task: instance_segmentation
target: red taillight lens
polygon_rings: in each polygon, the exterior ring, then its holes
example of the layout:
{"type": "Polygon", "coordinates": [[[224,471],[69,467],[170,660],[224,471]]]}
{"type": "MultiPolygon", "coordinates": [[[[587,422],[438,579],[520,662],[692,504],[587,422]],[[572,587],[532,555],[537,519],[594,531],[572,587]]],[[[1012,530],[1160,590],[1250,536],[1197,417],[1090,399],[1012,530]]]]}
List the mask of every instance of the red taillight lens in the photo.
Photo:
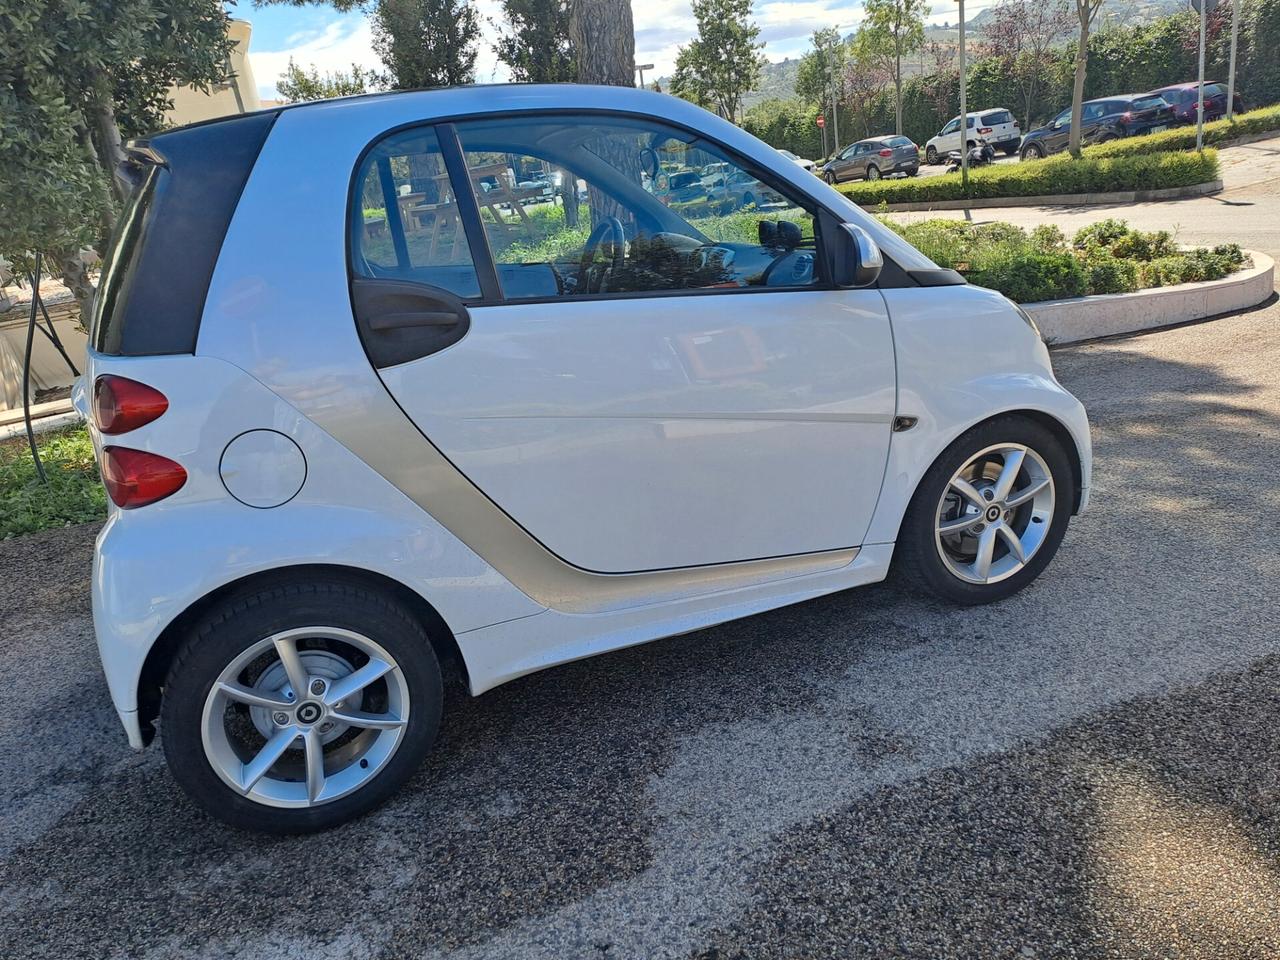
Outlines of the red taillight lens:
{"type": "Polygon", "coordinates": [[[890,157],[893,155],[893,151],[890,149],[883,149],[879,152],[879,156],[884,157],[890,157]]]}
{"type": "Polygon", "coordinates": [[[122,509],[132,509],[153,503],[177,492],[186,482],[187,474],[184,468],[174,461],[159,455],[123,447],[107,446],[102,451],[101,472],[105,488],[112,501],[122,509]]]}
{"type": "Polygon", "coordinates": [[[983,135],[990,134],[993,128],[987,127],[983,128],[980,128],[978,132],[983,135]]]}
{"type": "Polygon", "coordinates": [[[95,381],[93,403],[94,420],[101,432],[112,435],[131,431],[155,420],[167,410],[168,402],[164,395],[150,386],[122,377],[110,375],[101,375],[95,381]]]}

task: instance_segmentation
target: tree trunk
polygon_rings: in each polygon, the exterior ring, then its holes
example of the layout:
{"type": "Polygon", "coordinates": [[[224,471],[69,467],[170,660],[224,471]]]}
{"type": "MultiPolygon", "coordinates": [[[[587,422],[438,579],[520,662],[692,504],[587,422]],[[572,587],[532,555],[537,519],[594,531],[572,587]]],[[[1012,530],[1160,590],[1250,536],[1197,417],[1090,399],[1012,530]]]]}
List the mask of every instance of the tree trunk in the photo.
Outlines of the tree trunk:
{"type": "Polygon", "coordinates": [[[579,83],[634,86],[634,29],[630,0],[572,0],[569,25],[569,30],[577,67],[577,78],[579,83]]]}
{"type": "Polygon", "coordinates": [[[82,330],[87,332],[91,318],[95,287],[89,278],[87,268],[78,250],[58,250],[56,264],[63,283],[73,295],[79,307],[78,323],[82,330]]]}
{"type": "Polygon", "coordinates": [[[1076,55],[1070,132],[1069,139],[1069,151],[1073,157],[1079,158],[1081,151],[1081,120],[1088,54],[1087,47],[1090,29],[1089,18],[1081,15],[1078,47],[1076,55]]]}
{"type": "Polygon", "coordinates": [[[903,111],[902,82],[902,77],[901,54],[898,54],[896,59],[894,79],[895,89],[895,106],[896,124],[895,133],[900,136],[903,131],[902,115],[903,111]]]}

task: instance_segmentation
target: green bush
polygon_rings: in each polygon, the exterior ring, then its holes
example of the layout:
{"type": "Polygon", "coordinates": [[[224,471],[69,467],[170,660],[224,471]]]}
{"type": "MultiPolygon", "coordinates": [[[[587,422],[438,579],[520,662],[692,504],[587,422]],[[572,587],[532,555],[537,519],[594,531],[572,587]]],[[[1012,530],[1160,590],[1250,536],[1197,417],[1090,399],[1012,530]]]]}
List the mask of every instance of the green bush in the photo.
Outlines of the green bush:
{"type": "Polygon", "coordinates": [[[1060,228],[1048,223],[1028,232],[1008,223],[973,224],[958,220],[935,219],[904,225],[882,217],[884,222],[937,264],[961,272],[971,283],[997,290],[1017,302],[1032,302],[1089,295],[1124,293],[1143,288],[1221,278],[1240,268],[1246,259],[1238,245],[1228,244],[1210,249],[1178,250],[1169,233],[1132,230],[1123,220],[1104,220],[1077,231],[1069,245],[1060,228]]]}
{"type": "MultiPolygon", "coordinates": [[[[1095,158],[1115,158],[1163,152],[1195,150],[1196,142],[1196,128],[1193,123],[1160,133],[1115,140],[1085,148],[1084,157],[1095,158]]],[[[1223,119],[1204,124],[1204,145],[1216,146],[1244,136],[1275,131],[1280,132],[1280,105],[1243,113],[1232,120],[1223,119]]]]}
{"type": "Polygon", "coordinates": [[[934,202],[946,200],[989,199],[1156,189],[1197,185],[1219,179],[1219,168],[1216,151],[1207,150],[1202,153],[1162,152],[1110,158],[1085,157],[1078,160],[1064,154],[1033,162],[983,167],[971,173],[967,199],[959,174],[844,184],[838,188],[855,202],[867,207],[881,203],[934,202]]]}
{"type": "Polygon", "coordinates": [[[0,443],[0,539],[43,529],[99,519],[105,515],[105,492],[99,480],[91,442],[84,426],[41,436],[36,440],[48,479],[47,485],[39,480],[24,437],[0,443]]]}

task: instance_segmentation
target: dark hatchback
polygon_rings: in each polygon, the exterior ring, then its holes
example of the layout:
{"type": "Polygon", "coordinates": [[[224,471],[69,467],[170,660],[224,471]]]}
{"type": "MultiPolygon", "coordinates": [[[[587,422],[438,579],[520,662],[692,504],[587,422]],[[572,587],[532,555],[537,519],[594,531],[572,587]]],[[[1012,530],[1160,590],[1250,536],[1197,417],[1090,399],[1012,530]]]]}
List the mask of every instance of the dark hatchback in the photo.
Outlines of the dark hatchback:
{"type": "Polygon", "coordinates": [[[905,136],[890,135],[862,140],[848,146],[823,166],[821,173],[828,183],[834,184],[848,180],[860,179],[875,180],[894,174],[914,176],[918,173],[920,162],[919,150],[916,144],[905,136]]]}
{"type": "MultiPolygon", "coordinates": [[[[1086,102],[1082,105],[1081,142],[1086,145],[1168,129],[1176,123],[1173,108],[1160,96],[1153,93],[1102,98],[1086,102]]],[[[1021,155],[1024,160],[1044,157],[1067,148],[1070,136],[1071,112],[1069,106],[1047,124],[1026,134],[1022,140],[1021,155]]]]}
{"type": "MultiPolygon", "coordinates": [[[[1150,92],[1165,99],[1173,108],[1175,119],[1180,124],[1196,123],[1198,82],[1190,82],[1161,88],[1150,92]]],[[[1205,122],[1225,117],[1227,110],[1227,86],[1223,83],[1206,81],[1204,86],[1205,98],[1205,122]]],[[[1245,112],[1243,100],[1236,92],[1233,96],[1235,114],[1245,112]]]]}

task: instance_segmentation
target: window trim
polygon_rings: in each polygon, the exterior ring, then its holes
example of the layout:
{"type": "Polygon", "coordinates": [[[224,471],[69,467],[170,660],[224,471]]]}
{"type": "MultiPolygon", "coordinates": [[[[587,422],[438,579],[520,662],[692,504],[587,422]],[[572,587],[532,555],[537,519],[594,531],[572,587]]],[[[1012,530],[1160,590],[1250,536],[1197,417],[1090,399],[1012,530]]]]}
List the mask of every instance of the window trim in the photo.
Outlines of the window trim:
{"type": "MultiPolygon", "coordinates": [[[[790,197],[798,188],[788,183],[779,191],[777,174],[714,137],[679,122],[642,113],[597,108],[582,110],[546,108],[534,110],[453,114],[407,121],[382,130],[366,144],[354,162],[348,188],[345,247],[348,288],[355,277],[353,241],[356,237],[352,211],[359,173],[369,153],[388,139],[406,130],[428,128],[435,131],[443,158],[446,148],[440,130],[447,126],[453,130],[453,146],[464,161],[456,124],[472,120],[556,116],[618,118],[654,122],[712,145],[732,161],[770,187],[790,197]]],[[[636,299],[658,299],[682,296],[724,296],[839,291],[831,280],[823,236],[823,220],[846,223],[844,215],[801,190],[805,203],[795,204],[813,215],[817,282],[802,286],[764,286],[729,288],[717,287],[548,296],[513,299],[486,296],[482,285],[480,297],[460,297],[469,308],[636,299]]],[[[881,279],[867,290],[919,285],[891,278],[910,278],[886,253],[881,279]]],[[[470,245],[471,228],[484,229],[474,191],[467,189],[473,202],[458,210],[470,245]]],[[[485,235],[481,254],[497,276],[497,266],[485,235]]],[[[482,267],[473,248],[472,261],[479,278],[482,267]]],[[[450,169],[450,185],[455,186],[454,172],[450,169]]],[[[411,279],[425,288],[433,285],[411,279]]]]}

